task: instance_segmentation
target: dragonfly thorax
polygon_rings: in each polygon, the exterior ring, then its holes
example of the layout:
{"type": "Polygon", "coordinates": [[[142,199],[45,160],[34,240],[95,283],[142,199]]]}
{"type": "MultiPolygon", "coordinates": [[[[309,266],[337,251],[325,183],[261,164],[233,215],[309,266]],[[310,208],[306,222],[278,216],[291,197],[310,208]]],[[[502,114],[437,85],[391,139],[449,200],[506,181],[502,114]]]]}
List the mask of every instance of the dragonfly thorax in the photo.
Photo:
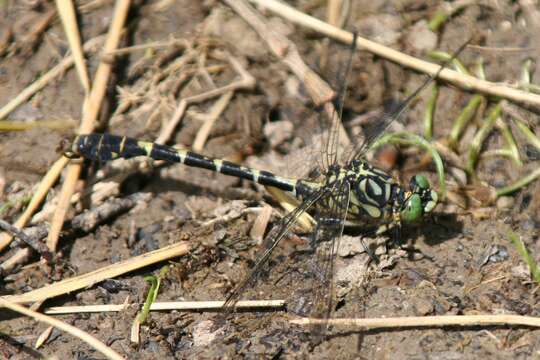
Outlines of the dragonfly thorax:
{"type": "Polygon", "coordinates": [[[360,160],[354,160],[346,166],[333,165],[327,171],[323,187],[327,189],[334,189],[336,196],[331,196],[328,201],[322,202],[319,206],[332,206],[335,198],[343,200],[344,196],[337,194],[338,191],[349,191],[348,201],[347,205],[338,204],[338,206],[348,206],[347,218],[349,225],[358,225],[356,226],[396,223],[409,223],[419,220],[424,215],[431,212],[437,204],[437,194],[429,186],[427,179],[423,176],[417,175],[412,178],[408,190],[402,186],[386,172],[360,160]]]}

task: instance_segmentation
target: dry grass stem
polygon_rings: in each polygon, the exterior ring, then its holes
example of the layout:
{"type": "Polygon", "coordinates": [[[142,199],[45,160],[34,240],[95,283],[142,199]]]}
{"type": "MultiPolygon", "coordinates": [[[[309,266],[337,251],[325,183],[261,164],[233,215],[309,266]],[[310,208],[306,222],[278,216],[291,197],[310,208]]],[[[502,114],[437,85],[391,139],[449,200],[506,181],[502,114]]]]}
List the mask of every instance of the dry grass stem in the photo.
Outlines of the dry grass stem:
{"type": "MultiPolygon", "coordinates": [[[[47,194],[49,190],[58,178],[63,168],[64,168],[70,159],[61,156],[51,167],[40,183],[29,204],[23,213],[14,224],[14,226],[20,229],[26,226],[41,203],[47,194]]],[[[6,247],[12,241],[12,236],[6,233],[2,233],[0,236],[0,251],[6,247]]]]}
{"type": "Polygon", "coordinates": [[[21,54],[26,56],[30,54],[37,45],[46,29],[52,24],[56,16],[56,9],[51,9],[40,17],[33,25],[29,32],[18,42],[17,48],[21,53],[21,54]]]}
{"type": "MultiPolygon", "coordinates": [[[[112,65],[102,61],[97,68],[92,88],[83,105],[81,126],[78,133],[84,134],[92,132],[103,100],[105,95],[112,65]]],[[[51,222],[51,226],[47,242],[48,247],[52,252],[56,249],[62,226],[69,207],[69,202],[74,190],[81,171],[81,164],[72,164],[68,169],[66,180],[62,186],[59,203],[51,222]]],[[[115,6],[111,24],[104,47],[105,52],[113,51],[117,48],[120,41],[130,5],[130,0],[119,0],[115,6]]]]}
{"type": "MultiPolygon", "coordinates": [[[[216,311],[222,309],[224,301],[173,301],[169,302],[154,302],[150,307],[150,311],[167,311],[171,310],[186,311],[216,311]]],[[[133,306],[138,307],[142,304],[135,304],[125,303],[123,304],[107,304],[79,306],[69,306],[51,307],[44,310],[44,314],[55,315],[77,313],[117,312],[123,311],[133,306]]],[[[285,300],[243,300],[238,302],[234,307],[238,310],[283,309],[286,304],[285,300]]]]}
{"type": "Polygon", "coordinates": [[[272,215],[273,209],[270,205],[264,205],[261,210],[254,222],[252,226],[249,234],[251,238],[256,240],[259,244],[263,242],[262,241],[272,215]]]}
{"type": "Polygon", "coordinates": [[[61,230],[63,226],[64,220],[70,205],[70,200],[80,175],[82,169],[80,164],[71,164],[67,169],[67,173],[64,179],[58,202],[51,221],[51,227],[46,242],[47,246],[51,252],[55,252],[56,250],[61,230]]]}
{"type": "MultiPolygon", "coordinates": [[[[464,90],[485,94],[510,100],[519,103],[540,106],[540,95],[530,93],[503,85],[479,79],[473,76],[461,74],[445,67],[440,73],[438,77],[464,90]]],[[[248,0],[277,14],[298,25],[306,27],[342,42],[349,44],[352,42],[353,37],[352,33],[335,27],[315,18],[296,10],[289,6],[275,0],[248,0]]],[[[440,65],[424,61],[360,37],[358,36],[356,46],[393,62],[426,74],[433,75],[439,70],[440,65]]],[[[225,2],[229,3],[233,0],[224,0],[225,2]]]]}
{"type": "MultiPolygon", "coordinates": [[[[232,8],[249,24],[250,24],[259,35],[266,43],[270,50],[285,64],[286,64],[299,80],[302,81],[312,100],[316,106],[324,105],[324,109],[331,124],[335,123],[338,114],[331,101],[334,97],[335,93],[332,89],[319,75],[309,68],[302,59],[294,43],[274,30],[272,28],[259,13],[244,0],[223,0],[232,8]]],[[[346,132],[339,120],[339,142],[345,147],[349,145],[350,141],[346,132]]]]}
{"type": "Polygon", "coordinates": [[[488,46],[472,45],[468,45],[467,48],[480,51],[481,52],[486,52],[517,53],[530,52],[537,51],[537,49],[533,47],[526,48],[514,47],[492,47],[488,46]]]}
{"type": "Polygon", "coordinates": [[[88,273],[63,280],[23,294],[5,296],[0,298],[11,302],[20,303],[25,303],[44,300],[88,287],[107,279],[116,277],[140,268],[172,258],[184,255],[190,250],[190,246],[186,243],[178,243],[119,262],[88,273]]]}
{"type": "Polygon", "coordinates": [[[60,130],[65,130],[74,128],[77,126],[77,122],[73,119],[59,120],[47,120],[29,121],[25,122],[4,120],[5,121],[0,121],[0,132],[5,131],[26,131],[35,128],[44,128],[60,130]]]}
{"type": "Polygon", "coordinates": [[[180,100],[176,109],[172,117],[167,124],[161,131],[155,142],[159,144],[164,144],[170,139],[174,131],[178,125],[189,105],[195,103],[202,102],[229,92],[233,92],[240,89],[249,89],[255,86],[255,78],[245,70],[238,60],[232,56],[228,56],[228,59],[231,65],[240,76],[240,79],[227,85],[199,94],[184,98],[180,100]]]}
{"type": "Polygon", "coordinates": [[[128,54],[149,49],[166,48],[177,45],[185,45],[185,40],[179,39],[173,39],[166,41],[158,41],[144,44],[121,48],[105,53],[101,55],[104,61],[111,61],[114,57],[128,54]]]}
{"type": "Polygon", "coordinates": [[[203,115],[205,119],[203,124],[197,133],[192,147],[194,151],[198,152],[202,151],[212,128],[216,120],[220,117],[222,113],[226,108],[235,92],[229,91],[224,93],[212,107],[208,113],[203,115]]]}
{"type": "MultiPolygon", "coordinates": [[[[50,82],[64,74],[74,63],[74,59],[72,55],[68,56],[38,79],[30,85],[24,89],[14,98],[6,104],[0,109],[0,120],[3,119],[19,106],[40,90],[47,86],[50,82]]],[[[84,52],[93,52],[101,45],[104,38],[102,35],[87,41],[83,47],[84,52]]]]}
{"type": "Polygon", "coordinates": [[[43,345],[49,338],[54,328],[53,326],[49,326],[39,335],[34,345],[35,348],[37,349],[43,345]]]}
{"type": "Polygon", "coordinates": [[[338,27],[342,27],[340,25],[341,11],[343,4],[343,0],[328,0],[328,2],[326,14],[326,18],[328,23],[338,27]]]}
{"type": "Polygon", "coordinates": [[[136,316],[132,324],[130,331],[130,342],[134,344],[139,344],[140,340],[140,323],[139,318],[140,317],[136,316]]]}
{"type": "Polygon", "coordinates": [[[88,94],[90,90],[90,84],[88,74],[86,69],[83,50],[81,44],[81,40],[76,17],[75,10],[72,0],[56,0],[57,9],[72,53],[74,58],[75,66],[82,86],[86,94],[88,94]]]}
{"type": "Polygon", "coordinates": [[[124,358],[116,352],[93,336],[73,326],[54,318],[31,310],[21,305],[7,301],[5,298],[0,297],[0,307],[4,307],[14,311],[32,318],[38,321],[48,324],[68,333],[80,339],[85,342],[90,346],[104,355],[109,359],[120,360],[124,358]]]}
{"type": "Polygon", "coordinates": [[[377,329],[400,328],[434,327],[455,326],[462,326],[466,327],[477,326],[503,326],[514,325],[523,326],[540,327],[540,318],[527,316],[513,315],[450,315],[446,316],[405,317],[373,318],[356,318],[328,319],[330,320],[304,318],[291,320],[291,323],[299,325],[306,325],[327,324],[331,326],[361,329],[377,329]]]}
{"type": "Polygon", "coordinates": [[[0,265],[0,270],[1,268],[2,273],[8,273],[12,270],[19,264],[26,263],[30,258],[32,252],[30,248],[24,248],[17,251],[0,265]]]}

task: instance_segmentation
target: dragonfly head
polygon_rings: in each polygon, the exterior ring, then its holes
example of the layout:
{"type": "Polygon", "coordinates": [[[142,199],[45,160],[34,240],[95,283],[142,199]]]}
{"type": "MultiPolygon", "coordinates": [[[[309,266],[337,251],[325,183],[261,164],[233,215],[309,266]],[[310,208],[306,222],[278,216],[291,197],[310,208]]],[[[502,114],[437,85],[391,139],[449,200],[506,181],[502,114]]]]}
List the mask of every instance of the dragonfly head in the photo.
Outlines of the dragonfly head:
{"type": "Polygon", "coordinates": [[[436,206],[438,199],[436,191],[432,190],[426,177],[422,175],[414,175],[410,181],[410,188],[406,199],[401,210],[401,219],[406,223],[414,222],[422,218],[426,214],[431,213],[436,206]]]}

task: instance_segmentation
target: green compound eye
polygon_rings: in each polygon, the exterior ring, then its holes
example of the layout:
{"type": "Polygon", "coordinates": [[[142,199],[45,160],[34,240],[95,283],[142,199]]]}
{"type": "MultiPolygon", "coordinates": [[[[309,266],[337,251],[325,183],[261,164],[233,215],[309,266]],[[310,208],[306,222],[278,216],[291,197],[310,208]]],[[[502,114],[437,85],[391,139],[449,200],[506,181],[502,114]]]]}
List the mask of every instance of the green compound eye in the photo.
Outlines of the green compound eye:
{"type": "Polygon", "coordinates": [[[418,189],[421,190],[425,190],[429,189],[429,183],[426,177],[422,175],[416,175],[411,178],[410,185],[410,190],[416,193],[418,189]]]}
{"type": "Polygon", "coordinates": [[[416,194],[412,194],[407,201],[406,207],[401,211],[401,219],[405,222],[410,223],[408,222],[413,222],[417,220],[421,217],[423,212],[422,209],[422,204],[421,200],[420,195],[416,194]]]}

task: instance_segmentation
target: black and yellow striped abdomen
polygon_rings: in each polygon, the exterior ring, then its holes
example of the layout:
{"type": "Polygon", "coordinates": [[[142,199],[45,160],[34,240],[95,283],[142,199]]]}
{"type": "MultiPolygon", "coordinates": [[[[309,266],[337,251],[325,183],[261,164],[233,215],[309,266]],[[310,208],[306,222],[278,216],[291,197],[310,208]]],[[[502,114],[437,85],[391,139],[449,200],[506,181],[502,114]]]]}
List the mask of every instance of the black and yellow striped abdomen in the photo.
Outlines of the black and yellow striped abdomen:
{"type": "Polygon", "coordinates": [[[150,142],[140,141],[136,139],[108,134],[89,134],[78,136],[73,143],[71,150],[74,156],[81,156],[90,160],[107,161],[119,158],[131,158],[141,156],[147,156],[153,159],[179,163],[189,166],[201,168],[244,179],[264,185],[278,188],[282,190],[291,192],[297,195],[304,196],[312,192],[313,188],[305,183],[301,183],[296,180],[277,176],[269,172],[244,167],[225,160],[215,159],[192,152],[150,142]]]}

